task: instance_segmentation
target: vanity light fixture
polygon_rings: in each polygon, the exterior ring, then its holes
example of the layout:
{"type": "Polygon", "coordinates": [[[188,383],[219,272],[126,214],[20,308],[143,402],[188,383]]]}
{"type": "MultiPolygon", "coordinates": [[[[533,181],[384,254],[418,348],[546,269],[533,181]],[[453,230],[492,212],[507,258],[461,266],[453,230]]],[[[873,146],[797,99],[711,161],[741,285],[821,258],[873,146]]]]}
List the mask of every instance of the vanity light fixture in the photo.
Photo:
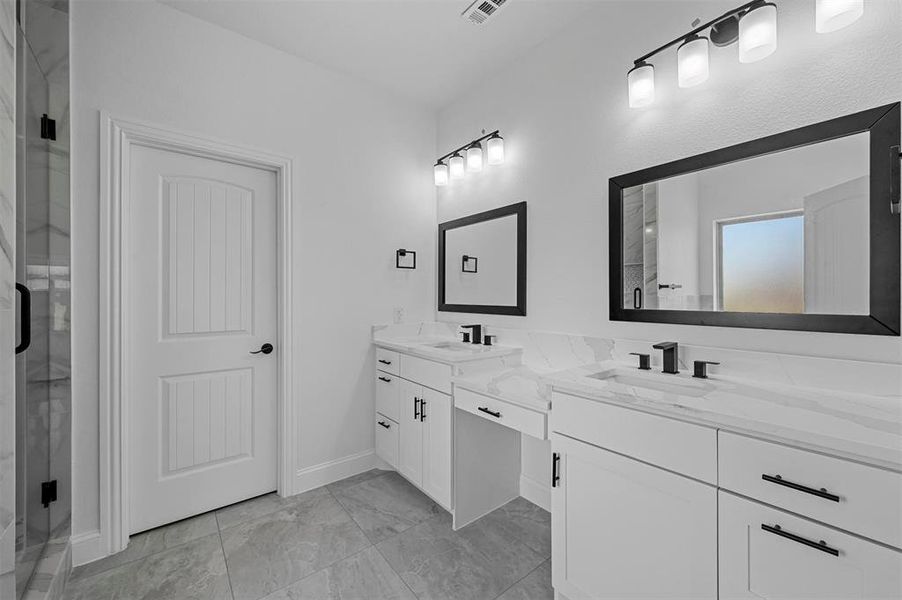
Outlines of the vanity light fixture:
{"type": "Polygon", "coordinates": [[[766,2],[761,2],[752,7],[739,21],[739,59],[741,63],[747,63],[756,62],[772,54],[776,49],[777,41],[776,37],[777,17],[776,5],[766,2]]]}
{"type": "Polygon", "coordinates": [[[677,51],[678,65],[678,83],[681,88],[688,88],[702,83],[709,78],[709,42],[707,37],[694,35],[688,38],[680,45],[677,51]]]}
{"type": "Polygon", "coordinates": [[[631,108],[636,108],[646,106],[654,102],[655,97],[654,76],[654,66],[643,61],[637,63],[628,73],[629,95],[629,104],[631,108]]]}
{"type": "Polygon", "coordinates": [[[849,25],[857,20],[863,15],[864,9],[864,0],[816,0],[816,31],[819,33],[827,33],[836,31],[849,25]]]}
{"type": "Polygon", "coordinates": [[[477,172],[483,170],[484,161],[493,166],[504,163],[504,150],[503,139],[497,129],[487,134],[483,129],[482,136],[440,157],[434,166],[434,181],[436,186],[445,186],[450,180],[463,178],[466,172],[477,172]],[[486,141],[486,151],[484,154],[482,142],[486,141]]]}

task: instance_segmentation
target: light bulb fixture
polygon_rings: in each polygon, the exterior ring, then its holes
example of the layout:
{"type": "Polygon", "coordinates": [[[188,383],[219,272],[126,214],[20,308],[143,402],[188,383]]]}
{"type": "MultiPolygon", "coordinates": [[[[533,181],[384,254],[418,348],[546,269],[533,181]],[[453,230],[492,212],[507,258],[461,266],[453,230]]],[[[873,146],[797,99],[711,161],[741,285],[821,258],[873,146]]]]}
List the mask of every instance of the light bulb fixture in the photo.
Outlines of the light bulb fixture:
{"type": "Polygon", "coordinates": [[[493,166],[503,164],[504,160],[504,147],[503,138],[498,133],[494,133],[486,142],[487,150],[487,163],[493,166]]]}
{"type": "Polygon", "coordinates": [[[827,33],[839,30],[853,23],[863,15],[864,9],[864,0],[816,0],[815,12],[816,24],[816,32],[821,33],[827,33]]]}
{"type": "Polygon", "coordinates": [[[776,5],[766,2],[759,2],[739,19],[739,59],[741,63],[750,63],[759,61],[773,53],[776,49],[777,43],[777,14],[776,5]]]}
{"type": "Polygon", "coordinates": [[[637,108],[649,105],[654,102],[655,96],[654,67],[650,64],[643,61],[635,65],[628,73],[629,105],[632,108],[637,108]]]}
{"type": "Polygon", "coordinates": [[[465,176],[464,158],[459,152],[455,152],[449,159],[450,171],[450,175],[451,179],[461,179],[465,176]]]}
{"type": "Polygon", "coordinates": [[[482,170],[483,166],[483,152],[482,145],[477,142],[469,147],[466,151],[466,170],[469,172],[478,172],[482,170]]]}
{"type": "Polygon", "coordinates": [[[709,49],[708,38],[701,36],[689,36],[679,47],[677,51],[678,65],[678,83],[681,88],[688,88],[702,83],[709,78],[709,49]]]}
{"type": "Polygon", "coordinates": [[[483,170],[485,156],[489,165],[498,165],[504,163],[504,151],[503,140],[498,129],[487,134],[483,129],[482,136],[438,158],[434,166],[434,180],[436,186],[445,186],[452,180],[464,178],[466,172],[478,172],[483,170]],[[483,142],[486,142],[486,152],[483,151],[483,142]]]}
{"type": "MultiPolygon", "coordinates": [[[[678,37],[635,60],[633,68],[628,71],[629,107],[636,108],[650,105],[655,99],[655,86],[654,67],[650,60],[654,56],[677,45],[678,85],[682,88],[688,88],[704,82],[709,78],[709,54],[711,42],[717,47],[729,46],[738,41],[740,62],[746,63],[764,59],[776,50],[776,5],[765,0],[753,0],[698,26],[699,20],[693,22],[694,29],[678,37]]],[[[818,4],[825,3],[860,4],[863,0],[816,0],[818,4]]]]}
{"type": "Polygon", "coordinates": [[[449,171],[448,166],[446,163],[439,161],[434,166],[434,182],[436,186],[444,186],[448,184],[449,178],[449,171]]]}

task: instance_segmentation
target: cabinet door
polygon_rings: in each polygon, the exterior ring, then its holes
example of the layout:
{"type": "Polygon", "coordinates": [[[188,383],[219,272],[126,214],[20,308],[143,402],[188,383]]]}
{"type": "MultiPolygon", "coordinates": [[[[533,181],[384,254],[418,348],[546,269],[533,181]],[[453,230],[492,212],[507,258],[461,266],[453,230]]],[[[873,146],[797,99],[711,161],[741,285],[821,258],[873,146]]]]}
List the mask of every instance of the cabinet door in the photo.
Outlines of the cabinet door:
{"type": "Polygon", "coordinates": [[[420,419],[419,403],[422,396],[422,387],[406,380],[400,380],[400,392],[401,396],[399,420],[400,437],[399,454],[399,471],[412,482],[418,486],[422,486],[423,478],[423,423],[420,419]]]}
{"type": "Polygon", "coordinates": [[[715,488],[570,438],[552,434],[552,451],[559,458],[555,472],[560,476],[552,490],[552,565],[554,590],[572,600],[585,598],[714,599],[717,595],[717,497],[715,488]]]}
{"type": "Polygon", "coordinates": [[[423,426],[423,445],[424,453],[423,484],[424,490],[447,509],[451,509],[452,451],[452,400],[448,395],[424,388],[422,392],[421,415],[423,426]]]}
{"type": "Polygon", "coordinates": [[[881,600],[902,598],[902,552],[843,533],[828,527],[722,491],[719,495],[719,537],[720,599],[727,600],[750,598],[780,600],[813,599],[856,599],[881,600]]]}

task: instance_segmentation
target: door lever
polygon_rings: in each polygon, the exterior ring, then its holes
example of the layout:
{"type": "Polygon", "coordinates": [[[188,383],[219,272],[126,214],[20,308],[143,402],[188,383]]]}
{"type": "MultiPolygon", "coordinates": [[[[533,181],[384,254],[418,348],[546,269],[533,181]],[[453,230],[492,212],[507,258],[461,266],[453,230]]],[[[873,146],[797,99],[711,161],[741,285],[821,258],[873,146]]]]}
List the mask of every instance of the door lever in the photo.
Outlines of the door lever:
{"type": "Polygon", "coordinates": [[[274,348],[272,344],[268,343],[264,343],[259,350],[248,352],[251,354],[260,354],[258,353],[268,354],[272,353],[274,348]]]}
{"type": "Polygon", "coordinates": [[[16,354],[23,352],[30,346],[31,340],[31,297],[30,290],[24,285],[20,283],[16,283],[15,288],[21,295],[22,302],[21,304],[20,325],[21,329],[20,334],[20,342],[15,349],[16,354]]]}

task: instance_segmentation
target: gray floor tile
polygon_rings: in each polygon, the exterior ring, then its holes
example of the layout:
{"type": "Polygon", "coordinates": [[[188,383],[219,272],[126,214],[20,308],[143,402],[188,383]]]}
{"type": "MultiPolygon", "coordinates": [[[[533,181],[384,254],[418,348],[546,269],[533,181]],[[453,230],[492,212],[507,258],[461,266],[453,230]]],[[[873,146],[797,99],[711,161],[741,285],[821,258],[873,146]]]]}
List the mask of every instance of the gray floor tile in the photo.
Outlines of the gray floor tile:
{"type": "Polygon", "coordinates": [[[224,529],[221,534],[233,592],[236,600],[255,600],[286,586],[359,551],[371,544],[342,506],[323,488],[321,493],[309,492],[292,504],[274,513],[224,529]]]}
{"type": "Polygon", "coordinates": [[[267,494],[219,509],[215,513],[220,530],[270,514],[287,507],[303,499],[307,494],[322,494],[327,492],[323,487],[294,496],[281,497],[274,493],[267,494]]]}
{"type": "Polygon", "coordinates": [[[379,469],[372,469],[370,470],[330,484],[327,487],[330,491],[335,492],[342,489],[353,486],[373,478],[381,476],[390,473],[395,473],[391,471],[379,469]]]}
{"type": "Polygon", "coordinates": [[[71,577],[77,579],[84,577],[88,577],[107,570],[151,555],[162,551],[218,532],[215,516],[211,512],[148,531],[131,536],[127,548],[121,552],[94,562],[80,566],[73,570],[71,577]]]}
{"type": "Polygon", "coordinates": [[[263,600],[416,600],[415,596],[382,556],[374,547],[370,547],[279,591],[268,596],[263,600]]]}
{"type": "MultiPolygon", "coordinates": [[[[480,525],[479,529],[489,532],[503,544],[524,544],[537,553],[546,558],[551,556],[551,520],[550,513],[521,497],[519,497],[485,516],[475,523],[480,525]]],[[[461,531],[465,532],[470,528],[465,528],[461,531]]]]}
{"type": "Polygon", "coordinates": [[[497,600],[553,600],[554,596],[551,573],[551,561],[547,560],[526,577],[515,584],[501,595],[497,600]]]}
{"type": "Polygon", "coordinates": [[[108,570],[89,577],[82,577],[71,582],[67,587],[64,597],[69,600],[230,600],[231,596],[225,562],[218,533],[108,570]]]}
{"type": "Polygon", "coordinates": [[[361,483],[332,491],[335,497],[362,529],[373,544],[378,543],[415,525],[431,518],[444,511],[438,505],[397,473],[391,472],[378,477],[370,478],[361,483]]]}
{"type": "Polygon", "coordinates": [[[458,532],[451,531],[451,515],[442,514],[381,543],[376,546],[396,571],[420,599],[479,600],[494,598],[525,576],[542,562],[544,558],[524,544],[514,544],[515,548],[503,548],[501,536],[479,521],[458,532]]]}

